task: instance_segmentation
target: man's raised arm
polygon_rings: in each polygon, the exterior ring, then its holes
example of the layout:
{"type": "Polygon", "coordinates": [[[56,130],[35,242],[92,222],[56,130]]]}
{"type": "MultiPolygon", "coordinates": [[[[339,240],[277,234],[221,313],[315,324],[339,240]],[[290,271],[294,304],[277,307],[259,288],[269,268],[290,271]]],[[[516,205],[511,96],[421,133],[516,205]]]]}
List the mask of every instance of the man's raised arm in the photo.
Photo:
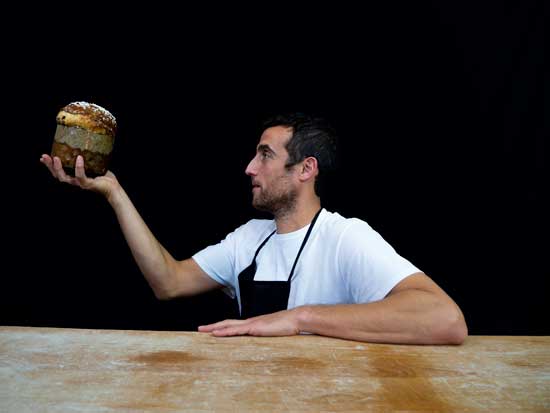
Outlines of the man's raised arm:
{"type": "Polygon", "coordinates": [[[186,296],[195,295],[213,289],[222,287],[222,285],[213,280],[191,259],[180,261],[174,259],[155,237],[146,225],[128,196],[112,172],[108,171],[104,176],[100,176],[93,179],[86,177],[84,170],[84,161],[82,157],[78,156],[75,167],[75,177],[69,176],[64,172],[59,158],[52,159],[49,155],[43,154],[40,161],[47,166],[54,177],[60,181],[99,193],[105,197],[114,210],[124,236],[135,260],[146,279],[153,290],[157,298],[165,300],[179,296],[186,296]]]}

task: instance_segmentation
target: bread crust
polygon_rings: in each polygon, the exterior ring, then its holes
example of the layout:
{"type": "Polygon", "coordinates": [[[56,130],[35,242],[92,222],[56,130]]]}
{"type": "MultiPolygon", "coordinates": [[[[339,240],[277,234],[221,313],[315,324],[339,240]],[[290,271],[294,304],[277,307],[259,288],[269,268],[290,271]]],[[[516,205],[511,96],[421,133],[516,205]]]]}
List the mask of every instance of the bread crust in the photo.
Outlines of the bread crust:
{"type": "Polygon", "coordinates": [[[106,135],[115,136],[117,128],[116,118],[110,112],[98,105],[92,103],[82,102],[73,102],[61,109],[56,117],[56,122],[62,125],[80,127],[91,131],[95,133],[106,135]]]}

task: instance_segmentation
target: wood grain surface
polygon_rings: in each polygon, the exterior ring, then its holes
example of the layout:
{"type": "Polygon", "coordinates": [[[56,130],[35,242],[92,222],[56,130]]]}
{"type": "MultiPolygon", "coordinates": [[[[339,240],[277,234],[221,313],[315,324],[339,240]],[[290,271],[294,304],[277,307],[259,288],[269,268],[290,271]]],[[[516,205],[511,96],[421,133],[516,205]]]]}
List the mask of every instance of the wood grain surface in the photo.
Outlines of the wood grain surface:
{"type": "Polygon", "coordinates": [[[242,337],[216,338],[204,333],[66,329],[21,327],[0,327],[0,412],[75,412],[198,411],[270,412],[291,411],[309,412],[396,411],[550,411],[550,337],[469,336],[462,346],[424,346],[371,344],[314,336],[271,338],[242,337]]]}

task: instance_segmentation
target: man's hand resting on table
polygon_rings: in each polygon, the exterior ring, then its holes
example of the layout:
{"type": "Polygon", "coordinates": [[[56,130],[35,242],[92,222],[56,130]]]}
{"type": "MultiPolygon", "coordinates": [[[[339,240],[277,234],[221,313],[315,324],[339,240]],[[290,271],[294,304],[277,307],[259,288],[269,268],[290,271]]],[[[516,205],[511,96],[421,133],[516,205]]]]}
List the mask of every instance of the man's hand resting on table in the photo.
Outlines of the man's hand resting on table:
{"type": "Polygon", "coordinates": [[[244,335],[261,336],[287,336],[301,334],[298,325],[298,316],[297,309],[292,309],[242,320],[234,320],[230,319],[212,324],[198,327],[200,332],[210,332],[212,335],[221,337],[226,336],[244,335]]]}

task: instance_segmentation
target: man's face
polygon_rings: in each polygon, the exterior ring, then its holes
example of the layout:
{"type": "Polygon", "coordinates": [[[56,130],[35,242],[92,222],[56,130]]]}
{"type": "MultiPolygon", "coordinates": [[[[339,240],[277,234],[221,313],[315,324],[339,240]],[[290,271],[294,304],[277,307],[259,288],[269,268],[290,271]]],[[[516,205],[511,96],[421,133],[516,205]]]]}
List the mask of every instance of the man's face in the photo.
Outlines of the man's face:
{"type": "Polygon", "coordinates": [[[296,184],[294,178],[294,168],[288,170],[284,167],[289,156],[285,146],[292,135],[292,128],[277,126],[265,130],[256,149],[256,154],[247,167],[245,173],[252,179],[253,205],[257,209],[277,215],[293,209],[295,205],[297,196],[296,184]]]}

